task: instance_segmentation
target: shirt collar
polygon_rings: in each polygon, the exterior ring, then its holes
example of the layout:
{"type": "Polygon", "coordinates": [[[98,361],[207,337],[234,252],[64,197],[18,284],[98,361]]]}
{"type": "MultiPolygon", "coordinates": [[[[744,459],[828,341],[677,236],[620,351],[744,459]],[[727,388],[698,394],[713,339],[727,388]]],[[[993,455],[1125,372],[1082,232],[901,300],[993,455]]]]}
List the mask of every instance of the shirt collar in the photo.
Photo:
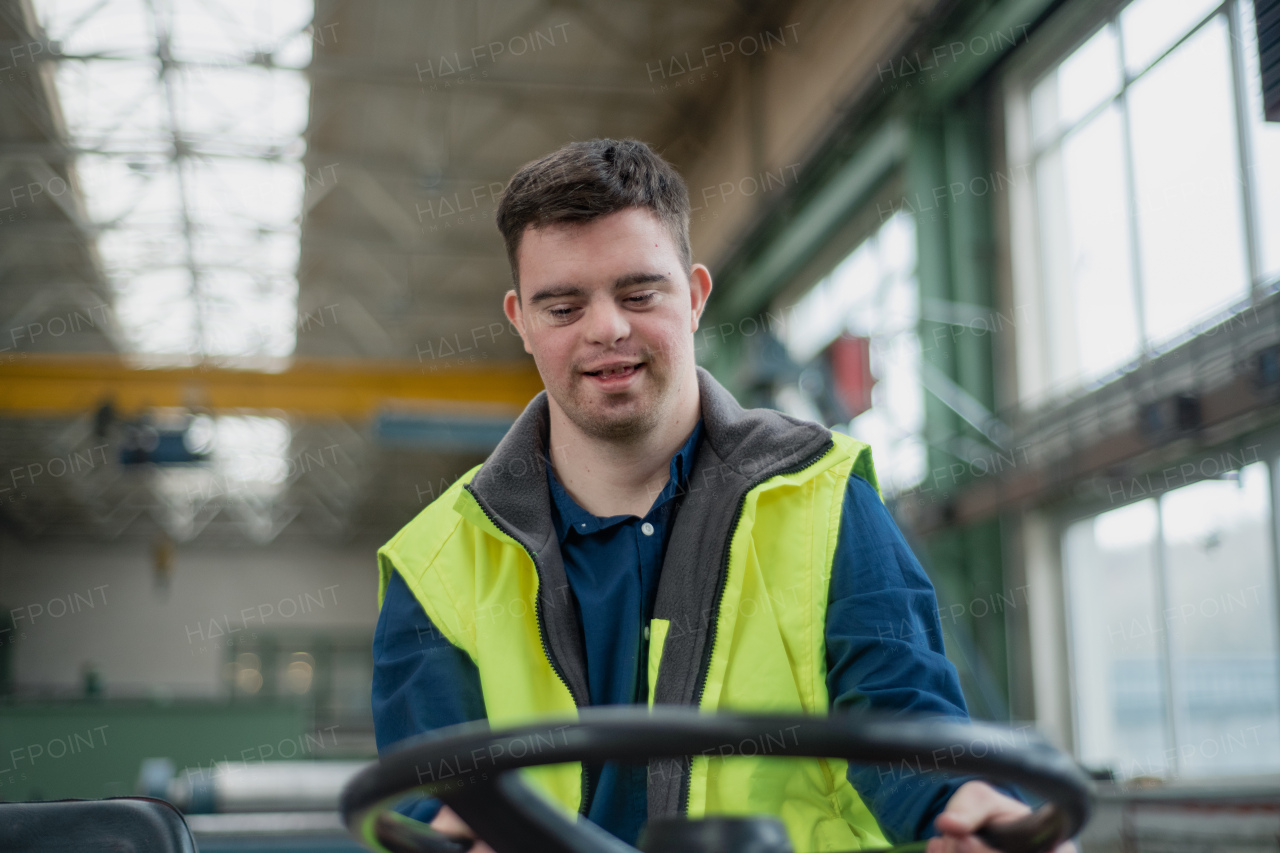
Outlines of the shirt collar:
{"type": "MultiPolygon", "coordinates": [[[[558,539],[563,541],[571,530],[583,535],[588,535],[623,522],[633,517],[629,515],[619,515],[608,517],[595,516],[584,509],[572,498],[560,483],[549,460],[546,467],[553,508],[552,514],[558,539]]],[[[704,428],[700,418],[687,440],[671,459],[669,473],[669,480],[652,505],[646,518],[683,490],[692,467],[693,458],[704,428]]]]}

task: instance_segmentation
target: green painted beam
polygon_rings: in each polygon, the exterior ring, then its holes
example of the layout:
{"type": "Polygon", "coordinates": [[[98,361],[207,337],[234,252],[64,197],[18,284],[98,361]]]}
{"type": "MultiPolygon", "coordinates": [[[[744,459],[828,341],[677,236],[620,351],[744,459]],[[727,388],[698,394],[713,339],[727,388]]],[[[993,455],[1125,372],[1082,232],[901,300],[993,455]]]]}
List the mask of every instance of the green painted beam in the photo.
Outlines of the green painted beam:
{"type": "Polygon", "coordinates": [[[996,33],[1006,36],[1013,33],[1017,47],[1024,44],[1030,29],[1060,0],[1006,0],[996,4],[975,19],[964,31],[963,35],[958,35],[952,40],[965,44],[964,53],[957,52],[954,63],[948,66],[949,74],[942,80],[925,88],[930,90],[923,95],[931,106],[950,103],[973,87],[980,77],[985,73],[1014,46],[1004,39],[995,38],[996,33]],[[986,38],[990,49],[977,54],[970,46],[976,47],[975,39],[986,38]]]}

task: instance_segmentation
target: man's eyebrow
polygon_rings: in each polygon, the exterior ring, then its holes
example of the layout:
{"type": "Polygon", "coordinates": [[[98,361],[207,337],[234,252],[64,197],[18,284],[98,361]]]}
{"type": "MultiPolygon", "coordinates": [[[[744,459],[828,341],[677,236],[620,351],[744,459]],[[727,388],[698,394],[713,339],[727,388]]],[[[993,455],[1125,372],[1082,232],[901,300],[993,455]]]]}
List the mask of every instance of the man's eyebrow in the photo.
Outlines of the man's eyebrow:
{"type": "Polygon", "coordinates": [[[531,305],[551,299],[582,296],[585,292],[581,287],[570,285],[549,286],[536,292],[529,297],[529,301],[531,305]]]}
{"type": "Polygon", "coordinates": [[[638,284],[661,282],[666,282],[670,280],[666,274],[654,272],[638,272],[625,275],[615,280],[614,286],[615,290],[638,284]]]}
{"type": "MultiPolygon", "coordinates": [[[[529,296],[529,303],[533,305],[552,299],[570,297],[579,297],[585,295],[585,291],[581,286],[567,285],[553,285],[539,290],[529,296]]],[[[655,272],[638,272],[627,274],[616,279],[614,283],[614,289],[619,290],[639,284],[666,282],[670,280],[666,274],[655,272]]]]}

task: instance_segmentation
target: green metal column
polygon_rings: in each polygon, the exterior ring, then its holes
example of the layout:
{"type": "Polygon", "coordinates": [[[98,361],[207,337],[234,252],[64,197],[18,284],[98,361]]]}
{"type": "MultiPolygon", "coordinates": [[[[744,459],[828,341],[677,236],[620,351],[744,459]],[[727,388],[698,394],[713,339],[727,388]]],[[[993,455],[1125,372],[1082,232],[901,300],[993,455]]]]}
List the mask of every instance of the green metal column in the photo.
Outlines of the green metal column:
{"type": "MultiPolygon", "coordinates": [[[[922,110],[916,123],[907,170],[908,201],[915,211],[918,259],[917,272],[922,306],[957,305],[956,316],[977,308],[994,316],[993,233],[985,115],[977,97],[958,100],[944,110],[922,110]]],[[[1003,605],[1009,594],[1003,581],[1002,549],[998,522],[948,529],[924,542],[938,594],[949,654],[958,665],[974,715],[997,718],[1007,716],[1009,690],[1003,605]]],[[[934,311],[923,310],[920,332],[923,361],[986,409],[993,410],[995,381],[991,336],[982,324],[959,325],[942,321],[934,311]]],[[[968,473],[968,459],[961,454],[965,447],[989,446],[985,438],[936,395],[925,392],[925,428],[930,473],[925,485],[944,494],[955,489],[968,473]],[[958,476],[953,474],[957,462],[966,466],[958,476]]]]}
{"type": "Polygon", "coordinates": [[[944,138],[950,230],[951,302],[989,309],[986,325],[974,321],[956,338],[954,380],[989,411],[995,411],[992,336],[985,331],[994,312],[994,245],[989,154],[991,147],[985,111],[980,104],[980,93],[972,93],[947,113],[943,132],[944,138]]]}
{"type": "MultiPolygon", "coordinates": [[[[949,301],[951,292],[951,233],[949,225],[950,212],[945,193],[947,182],[944,123],[940,115],[930,112],[921,112],[913,131],[905,184],[908,189],[902,208],[913,210],[917,237],[917,278],[922,304],[932,301],[949,301]],[[937,194],[938,187],[943,189],[941,197],[937,194]]],[[[954,411],[933,395],[925,394],[925,438],[928,448],[928,465],[930,472],[945,467],[954,459],[940,453],[939,449],[948,446],[950,437],[960,430],[962,422],[954,411]]],[[[924,318],[919,326],[923,362],[950,376],[954,374],[955,348],[950,325],[924,318]]]]}

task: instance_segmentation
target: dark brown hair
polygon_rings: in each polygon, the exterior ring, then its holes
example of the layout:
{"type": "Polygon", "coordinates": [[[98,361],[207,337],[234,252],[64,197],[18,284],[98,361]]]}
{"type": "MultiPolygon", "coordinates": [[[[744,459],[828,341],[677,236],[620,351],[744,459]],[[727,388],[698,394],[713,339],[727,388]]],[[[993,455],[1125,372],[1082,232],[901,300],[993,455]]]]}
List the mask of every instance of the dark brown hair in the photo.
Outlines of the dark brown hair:
{"type": "Polygon", "coordinates": [[[605,215],[635,206],[650,210],[666,228],[678,252],[687,275],[692,266],[689,233],[690,206],[686,184],[677,171],[642,141],[631,139],[617,140],[604,138],[570,143],[542,158],[525,165],[512,178],[502,193],[496,212],[496,225],[503,236],[515,286],[519,289],[517,254],[526,226],[537,228],[555,224],[584,224],[605,215]]]}

